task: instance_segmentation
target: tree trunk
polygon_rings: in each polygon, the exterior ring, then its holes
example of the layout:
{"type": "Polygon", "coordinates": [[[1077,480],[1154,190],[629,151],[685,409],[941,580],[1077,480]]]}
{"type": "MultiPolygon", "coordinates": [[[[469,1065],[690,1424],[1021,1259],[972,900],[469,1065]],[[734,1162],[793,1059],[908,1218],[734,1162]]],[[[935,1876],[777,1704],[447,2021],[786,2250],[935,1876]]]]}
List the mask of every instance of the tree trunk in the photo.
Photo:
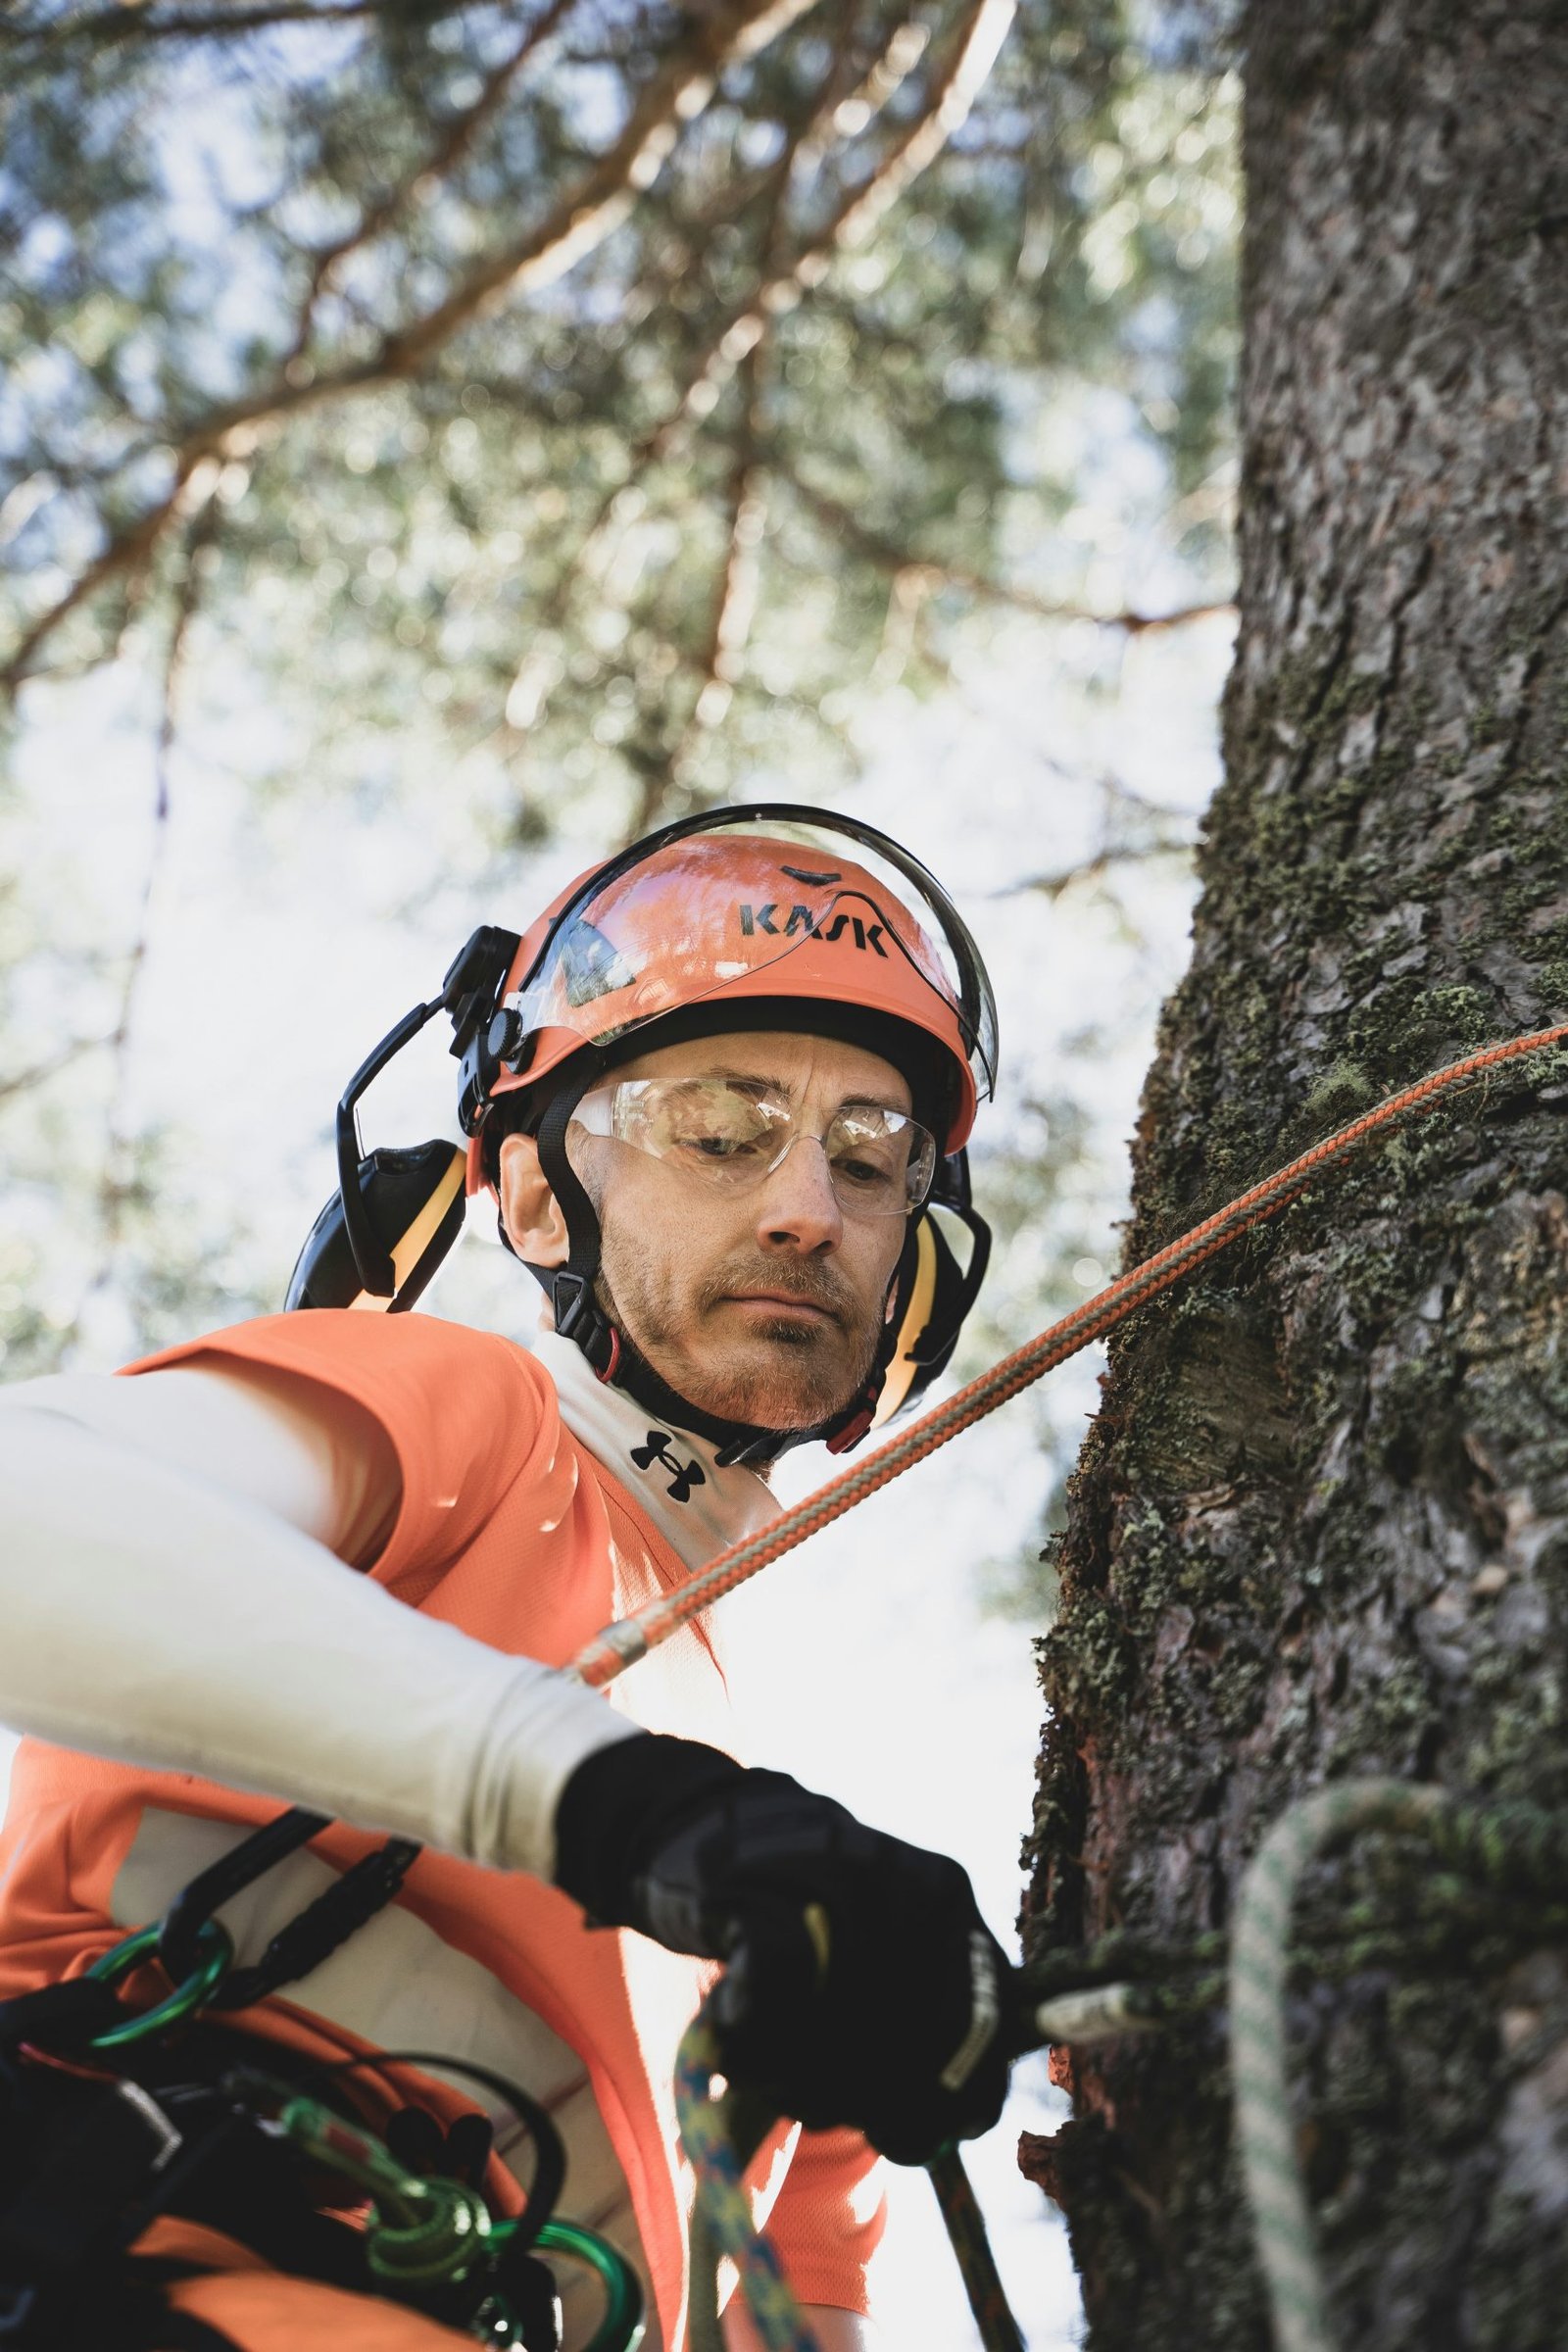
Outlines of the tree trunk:
{"type": "MultiPolygon", "coordinates": [[[[1240,644],[1225,710],[1226,779],[1208,822],[1193,967],[1167,1009],[1136,1143],[1131,1262],[1379,1097],[1481,1043],[1568,1018],[1568,813],[1558,776],[1568,673],[1568,14],[1551,0],[1343,0],[1329,9],[1259,0],[1248,25],[1240,644]]],[[[1048,1703],[1029,1931],[1035,1954],[1122,1927],[1178,1946],[1229,1921],[1242,1867],[1280,1811],[1324,1781],[1374,1772],[1568,1808],[1568,1092],[1561,1067],[1504,1075],[1325,1187],[1119,1337],[1061,1545],[1064,1611],[1043,1653],[1048,1703]]],[[[1340,2346],[1416,2351],[1568,2344],[1568,1964],[1561,1949],[1494,1922],[1455,1955],[1297,1977],[1290,2038],[1302,2150],[1340,2346]]],[[[1038,2167],[1067,2207],[1096,2347],[1262,2347],[1269,2333],[1232,2142],[1223,2014],[1074,2061],[1075,2117],[1038,2167]]],[[[1354,1894],[1391,1920],[1458,1918],[1465,1891],[1406,1848],[1371,1839],[1314,1879],[1307,1916],[1328,1935],[1354,1894]]]]}

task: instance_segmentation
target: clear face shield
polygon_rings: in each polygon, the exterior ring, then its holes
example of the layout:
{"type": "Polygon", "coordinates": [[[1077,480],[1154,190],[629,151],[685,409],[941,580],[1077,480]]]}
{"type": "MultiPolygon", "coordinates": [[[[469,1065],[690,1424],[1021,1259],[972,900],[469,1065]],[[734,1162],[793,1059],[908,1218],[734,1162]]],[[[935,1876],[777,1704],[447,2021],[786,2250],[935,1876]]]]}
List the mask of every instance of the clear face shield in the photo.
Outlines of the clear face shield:
{"type": "Polygon", "coordinates": [[[916,860],[868,826],[804,809],[773,812],[717,811],[632,849],[598,874],[559,911],[533,965],[506,1001],[524,1036],[556,1031],[605,1048],[672,1013],[734,1001],[735,1027],[743,1027],[746,999],[811,999],[905,1020],[946,1045],[987,1095],[994,1088],[997,1045],[995,1003],[974,941],[944,891],[916,860]]]}

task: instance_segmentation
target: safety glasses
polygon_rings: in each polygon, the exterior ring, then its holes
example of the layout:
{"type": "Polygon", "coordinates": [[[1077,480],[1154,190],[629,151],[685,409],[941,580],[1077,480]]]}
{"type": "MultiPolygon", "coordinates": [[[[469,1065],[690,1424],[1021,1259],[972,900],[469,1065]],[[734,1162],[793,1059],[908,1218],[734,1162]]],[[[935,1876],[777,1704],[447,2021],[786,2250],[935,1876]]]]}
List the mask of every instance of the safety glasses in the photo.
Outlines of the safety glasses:
{"type": "Polygon", "coordinates": [[[925,1202],[936,1170],[939,1147],[933,1134],[913,1118],[872,1102],[848,1102],[839,1109],[824,1132],[803,1121],[787,1099],[760,1083],[717,1077],[626,1080],[591,1091],[575,1107],[572,1124],[645,1152],[714,1189],[741,1193],[767,1177],[803,1136],[820,1142],[839,1205],[851,1216],[907,1216],[925,1202]]]}

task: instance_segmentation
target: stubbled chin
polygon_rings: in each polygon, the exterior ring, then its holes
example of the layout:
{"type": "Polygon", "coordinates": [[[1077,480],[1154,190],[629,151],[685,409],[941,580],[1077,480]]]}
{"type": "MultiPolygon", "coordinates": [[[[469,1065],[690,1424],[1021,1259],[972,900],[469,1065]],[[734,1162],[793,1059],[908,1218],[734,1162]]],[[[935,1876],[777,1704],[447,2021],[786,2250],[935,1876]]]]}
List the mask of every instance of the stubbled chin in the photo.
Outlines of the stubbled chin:
{"type": "Polygon", "coordinates": [[[757,1332],[755,1345],[721,1367],[657,1369],[678,1392],[709,1414],[754,1427],[785,1431],[808,1428],[832,1416],[846,1404],[856,1386],[839,1365],[826,1360],[833,1351],[821,1345],[828,1335],[790,1322],[757,1332]]]}

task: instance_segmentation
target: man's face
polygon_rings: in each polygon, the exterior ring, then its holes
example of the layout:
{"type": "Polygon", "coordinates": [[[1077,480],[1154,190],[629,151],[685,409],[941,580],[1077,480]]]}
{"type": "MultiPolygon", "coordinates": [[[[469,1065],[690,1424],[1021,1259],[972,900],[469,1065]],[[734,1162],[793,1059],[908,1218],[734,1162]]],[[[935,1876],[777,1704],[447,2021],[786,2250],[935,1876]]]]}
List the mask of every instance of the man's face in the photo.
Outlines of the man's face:
{"type": "Polygon", "coordinates": [[[850,1403],[870,1370],[884,1321],[888,1291],[907,1230],[903,1215],[858,1215],[841,1208],[818,1139],[845,1104],[872,1102],[907,1114],[911,1106],[906,1080],[883,1058],[851,1045],[805,1036],[745,1032],[657,1050],[616,1070],[612,1080],[710,1078],[764,1088],[791,1103],[799,1137],[776,1167],[739,1194],[715,1187],[674,1162],[574,1125],[568,1132],[568,1155],[598,1207],[603,1239],[600,1300],[662,1378],[682,1396],[714,1416],[780,1430],[812,1426],[850,1403]]]}

